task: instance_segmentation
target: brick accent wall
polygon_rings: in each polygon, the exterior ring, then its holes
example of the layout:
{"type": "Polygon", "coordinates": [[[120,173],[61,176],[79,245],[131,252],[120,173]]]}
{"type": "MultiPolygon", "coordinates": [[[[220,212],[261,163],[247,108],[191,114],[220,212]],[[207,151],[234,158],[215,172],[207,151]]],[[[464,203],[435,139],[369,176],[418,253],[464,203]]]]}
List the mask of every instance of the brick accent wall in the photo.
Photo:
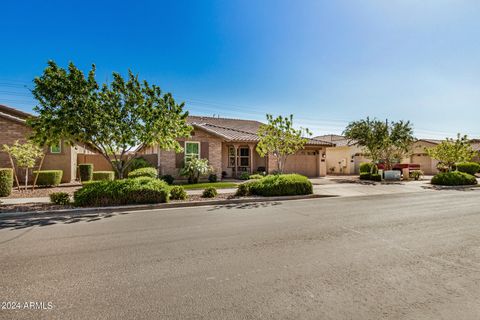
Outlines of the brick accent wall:
{"type": "MultiPolygon", "coordinates": [[[[187,139],[181,139],[178,141],[193,141],[204,142],[208,143],[208,156],[209,164],[213,167],[214,173],[216,173],[219,179],[221,178],[222,164],[222,141],[221,139],[202,130],[197,129],[194,130],[191,138],[187,139]]],[[[184,178],[179,176],[179,168],[176,167],[176,155],[174,151],[170,151],[160,150],[160,174],[169,174],[173,176],[177,179],[184,178]]],[[[153,150],[157,150],[154,147],[153,150]]]]}

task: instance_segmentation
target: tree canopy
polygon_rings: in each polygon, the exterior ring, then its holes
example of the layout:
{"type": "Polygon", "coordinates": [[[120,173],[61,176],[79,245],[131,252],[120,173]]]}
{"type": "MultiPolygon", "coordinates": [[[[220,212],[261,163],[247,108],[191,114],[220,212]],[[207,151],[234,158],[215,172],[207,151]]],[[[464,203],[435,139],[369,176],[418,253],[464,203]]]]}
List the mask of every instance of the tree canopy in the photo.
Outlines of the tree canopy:
{"type": "Polygon", "coordinates": [[[436,146],[431,148],[427,148],[426,151],[430,157],[439,161],[440,166],[444,166],[447,171],[451,171],[456,163],[463,162],[467,162],[471,160],[475,156],[475,152],[472,147],[467,136],[466,135],[462,136],[458,134],[456,139],[447,138],[447,139],[436,146]]]}
{"type": "Polygon", "coordinates": [[[272,155],[276,159],[278,172],[283,173],[286,161],[289,155],[294,154],[300,150],[303,149],[308,140],[304,135],[311,135],[310,131],[305,128],[295,129],[293,126],[293,114],[287,117],[279,116],[275,118],[271,115],[266,115],[268,123],[260,126],[257,133],[260,139],[257,145],[256,149],[260,156],[272,155]]]}
{"type": "Polygon", "coordinates": [[[60,67],[53,61],[49,61],[47,67],[41,76],[34,79],[35,86],[32,92],[39,104],[33,109],[38,113],[38,117],[29,119],[28,123],[33,131],[33,140],[41,144],[51,145],[63,140],[70,144],[80,143],[88,146],[104,156],[112,165],[121,179],[126,169],[135,156],[128,155],[140,146],[149,146],[157,144],[162,149],[181,151],[181,147],[175,139],[189,136],[192,128],[185,122],[189,112],[184,111],[184,103],[178,104],[170,93],[163,93],[159,87],[140,80],[130,70],[125,80],[119,73],[114,73],[111,83],[98,84],[95,78],[95,65],[93,65],[87,76],[71,62],[66,70],[60,67]]]}
{"type": "Polygon", "coordinates": [[[408,154],[415,139],[413,135],[413,129],[411,123],[408,121],[389,122],[388,120],[382,121],[376,119],[372,119],[368,118],[349,123],[344,132],[346,138],[365,148],[374,163],[384,162],[386,170],[391,169],[393,164],[400,161],[408,154]]]}

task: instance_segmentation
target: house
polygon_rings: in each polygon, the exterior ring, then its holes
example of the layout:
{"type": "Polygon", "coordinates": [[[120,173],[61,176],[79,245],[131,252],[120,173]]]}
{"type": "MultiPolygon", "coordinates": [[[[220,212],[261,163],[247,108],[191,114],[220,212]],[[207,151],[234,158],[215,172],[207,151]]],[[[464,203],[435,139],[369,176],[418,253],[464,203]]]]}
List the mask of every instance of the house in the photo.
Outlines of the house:
{"type": "MultiPolygon", "coordinates": [[[[157,154],[159,173],[178,177],[179,171],[183,166],[185,159],[192,157],[206,158],[216,174],[223,177],[237,177],[243,172],[252,173],[258,171],[274,172],[277,168],[274,156],[261,157],[256,150],[256,146],[259,141],[257,131],[262,123],[257,121],[214,117],[196,116],[189,116],[186,121],[194,128],[189,139],[179,139],[179,143],[183,147],[184,151],[180,153],[160,149],[156,146],[141,148],[138,152],[145,155],[152,154],[157,154]]],[[[332,143],[316,139],[309,139],[303,150],[294,155],[289,156],[286,162],[284,171],[290,173],[297,173],[311,177],[326,176],[326,148],[334,145],[332,143]]]]}
{"type": "Polygon", "coordinates": [[[356,144],[355,142],[350,141],[345,137],[341,135],[329,134],[327,135],[318,136],[313,138],[314,139],[325,141],[332,143],[332,146],[326,148],[327,155],[326,160],[327,174],[359,174],[359,167],[361,163],[370,161],[366,155],[364,149],[356,144]]]}
{"type": "MultiPolygon", "coordinates": [[[[367,162],[371,161],[363,148],[357,145],[354,141],[349,141],[345,136],[330,134],[315,137],[314,139],[317,139],[329,142],[334,144],[334,146],[325,148],[327,156],[326,160],[327,170],[328,174],[359,174],[359,167],[362,162],[367,162]]],[[[427,139],[419,139],[412,145],[411,155],[407,158],[402,160],[402,163],[406,163],[419,164],[422,171],[428,175],[432,175],[438,173],[437,167],[438,161],[429,157],[425,150],[435,146],[441,142],[441,140],[427,139]]]]}
{"type": "MultiPolygon", "coordinates": [[[[12,166],[7,153],[2,150],[3,145],[11,145],[18,141],[21,143],[25,143],[32,131],[26,126],[26,119],[34,115],[0,104],[0,130],[2,133],[0,136],[0,168],[11,168],[12,166]]],[[[76,180],[77,168],[77,154],[84,153],[90,153],[92,152],[78,145],[70,146],[62,142],[58,145],[44,148],[45,158],[42,166],[42,170],[63,170],[62,182],[70,182],[76,180]]],[[[23,179],[24,172],[17,171],[20,180],[23,179]]]]}

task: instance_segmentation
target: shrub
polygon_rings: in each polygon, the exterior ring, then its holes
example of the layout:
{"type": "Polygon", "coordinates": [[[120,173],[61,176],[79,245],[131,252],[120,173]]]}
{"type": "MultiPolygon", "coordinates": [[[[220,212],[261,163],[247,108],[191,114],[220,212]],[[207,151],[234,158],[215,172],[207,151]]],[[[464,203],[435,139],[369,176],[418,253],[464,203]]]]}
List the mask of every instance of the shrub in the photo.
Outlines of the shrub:
{"type": "Polygon", "coordinates": [[[115,172],[113,171],[94,171],[93,174],[93,181],[102,181],[106,180],[109,181],[113,181],[115,177],[115,172]]]}
{"type": "Polygon", "coordinates": [[[208,159],[201,159],[193,158],[185,162],[184,167],[180,171],[180,175],[183,176],[188,177],[188,183],[192,184],[193,183],[198,183],[199,177],[207,174],[212,171],[212,167],[208,163],[208,159]]]}
{"type": "Polygon", "coordinates": [[[238,178],[241,180],[248,180],[250,176],[248,172],[242,172],[238,178]]]}
{"type": "Polygon", "coordinates": [[[36,184],[39,186],[58,186],[61,182],[61,180],[63,175],[63,171],[61,170],[43,170],[39,171],[32,171],[35,176],[38,172],[38,176],[36,184]]]}
{"type": "Polygon", "coordinates": [[[78,164],[80,180],[81,182],[90,181],[93,179],[93,164],[87,163],[83,164],[78,164]]]}
{"type": "Polygon", "coordinates": [[[369,172],[360,172],[360,180],[370,180],[371,178],[371,173],[369,172]]]}
{"type": "Polygon", "coordinates": [[[375,171],[375,166],[374,164],[369,162],[365,162],[360,164],[359,169],[360,174],[363,173],[368,173],[372,172],[372,169],[374,173],[375,171]]]}
{"type": "Polygon", "coordinates": [[[414,170],[410,172],[410,178],[414,179],[415,180],[420,180],[421,178],[424,174],[425,173],[421,170],[414,170]]]}
{"type": "Polygon", "coordinates": [[[78,206],[110,206],[115,205],[138,204],[159,203],[168,202],[170,190],[167,184],[161,180],[142,177],[134,179],[110,180],[92,182],[85,185],[74,193],[74,203],[78,206]]]}
{"type": "Polygon", "coordinates": [[[461,172],[467,173],[471,175],[475,175],[476,173],[480,172],[480,164],[479,164],[475,162],[462,162],[456,164],[456,170],[460,171],[461,172]]]}
{"type": "Polygon", "coordinates": [[[377,173],[374,173],[370,175],[370,179],[368,180],[380,182],[382,181],[382,177],[381,175],[377,173]]]}
{"type": "Polygon", "coordinates": [[[151,163],[149,163],[146,159],[142,157],[137,157],[139,158],[134,158],[130,163],[127,168],[128,171],[130,172],[138,169],[143,168],[153,167],[151,163]]]}
{"type": "Polygon", "coordinates": [[[144,168],[140,168],[130,172],[129,174],[128,172],[128,178],[136,178],[143,177],[156,178],[157,176],[157,171],[155,168],[151,167],[146,167],[144,168]]]}
{"type": "Polygon", "coordinates": [[[276,196],[299,195],[313,194],[313,187],[311,182],[304,176],[296,174],[284,174],[282,175],[271,175],[264,178],[250,181],[247,186],[241,188],[248,188],[250,194],[264,196],[276,196]]]}
{"type": "Polygon", "coordinates": [[[208,181],[212,183],[217,182],[217,175],[212,173],[212,175],[211,173],[208,177],[208,181]]]}
{"type": "Polygon", "coordinates": [[[162,180],[166,182],[167,184],[172,185],[175,179],[172,175],[166,174],[168,175],[163,175],[159,178],[162,180]]]}
{"type": "Polygon", "coordinates": [[[253,174],[249,176],[249,180],[261,179],[265,177],[264,175],[258,174],[253,174]]]}
{"type": "Polygon", "coordinates": [[[187,199],[188,196],[184,188],[180,186],[175,186],[170,189],[170,199],[175,200],[183,200],[187,199]]]}
{"type": "Polygon", "coordinates": [[[0,197],[6,197],[10,195],[12,190],[13,182],[13,170],[9,168],[0,168],[0,197]]]}
{"type": "Polygon", "coordinates": [[[238,185],[237,190],[235,195],[238,196],[246,196],[250,195],[250,186],[249,188],[250,183],[246,182],[248,183],[243,183],[238,185]]]}
{"type": "Polygon", "coordinates": [[[54,192],[49,195],[51,203],[59,205],[68,205],[70,202],[70,197],[68,193],[64,192],[54,192]]]}
{"type": "Polygon", "coordinates": [[[431,179],[431,183],[435,185],[451,186],[470,185],[476,185],[477,183],[476,177],[467,173],[456,171],[451,171],[453,172],[440,173],[436,175],[431,179]]]}
{"type": "Polygon", "coordinates": [[[214,187],[209,187],[205,189],[202,194],[202,197],[207,198],[212,198],[216,197],[218,193],[217,194],[217,189],[214,187]]]}

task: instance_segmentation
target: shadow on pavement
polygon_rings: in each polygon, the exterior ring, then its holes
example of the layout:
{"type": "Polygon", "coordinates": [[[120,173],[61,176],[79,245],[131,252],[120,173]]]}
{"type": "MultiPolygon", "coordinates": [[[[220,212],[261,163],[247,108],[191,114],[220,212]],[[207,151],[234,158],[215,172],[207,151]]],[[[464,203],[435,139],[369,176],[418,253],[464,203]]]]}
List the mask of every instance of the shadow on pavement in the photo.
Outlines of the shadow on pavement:
{"type": "Polygon", "coordinates": [[[0,220],[0,229],[10,229],[14,230],[27,228],[35,226],[43,227],[60,223],[68,224],[80,222],[92,222],[107,218],[109,218],[119,214],[127,214],[127,212],[123,212],[119,213],[91,213],[68,215],[56,215],[36,217],[34,215],[21,218],[16,218],[0,220]]]}
{"type": "Polygon", "coordinates": [[[214,211],[222,209],[252,209],[269,207],[279,205],[282,203],[277,201],[273,201],[271,202],[257,202],[247,203],[233,204],[221,205],[215,206],[210,209],[207,210],[209,211],[214,211]]]}

